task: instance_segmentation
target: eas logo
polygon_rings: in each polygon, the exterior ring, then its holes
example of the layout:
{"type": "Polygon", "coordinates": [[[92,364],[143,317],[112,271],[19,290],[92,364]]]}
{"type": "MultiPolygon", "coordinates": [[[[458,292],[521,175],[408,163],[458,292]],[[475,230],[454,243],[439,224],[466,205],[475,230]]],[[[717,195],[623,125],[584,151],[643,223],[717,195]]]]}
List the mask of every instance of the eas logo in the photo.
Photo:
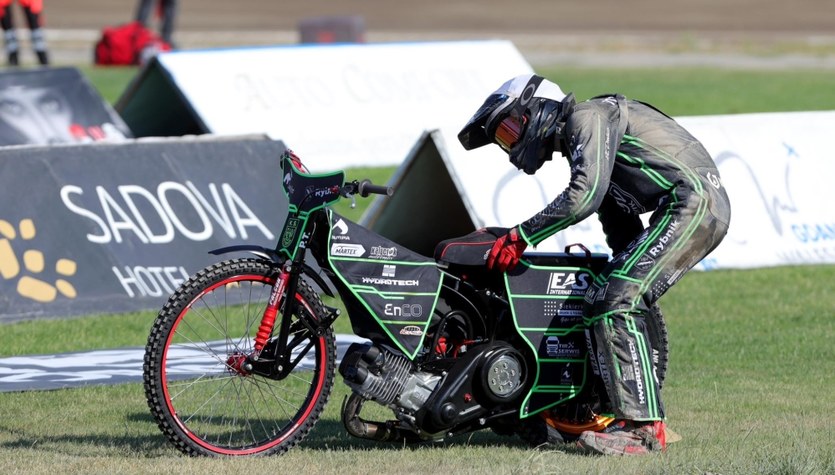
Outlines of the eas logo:
{"type": "Polygon", "coordinates": [[[547,295],[561,295],[565,296],[576,295],[584,295],[586,290],[589,288],[591,278],[590,274],[583,272],[552,272],[548,282],[547,295]]]}

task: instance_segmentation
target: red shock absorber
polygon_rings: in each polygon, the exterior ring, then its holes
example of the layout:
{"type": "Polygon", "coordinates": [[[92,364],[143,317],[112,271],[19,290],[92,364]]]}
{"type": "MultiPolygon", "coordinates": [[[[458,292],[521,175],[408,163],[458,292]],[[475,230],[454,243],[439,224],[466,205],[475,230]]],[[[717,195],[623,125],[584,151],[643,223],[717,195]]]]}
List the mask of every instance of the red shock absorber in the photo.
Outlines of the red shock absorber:
{"type": "Polygon", "coordinates": [[[254,345],[255,350],[252,356],[252,360],[257,360],[267,341],[272,333],[277,315],[281,302],[281,296],[284,291],[290,273],[282,272],[272,289],[267,306],[262,317],[261,323],[256,334],[254,345]]]}

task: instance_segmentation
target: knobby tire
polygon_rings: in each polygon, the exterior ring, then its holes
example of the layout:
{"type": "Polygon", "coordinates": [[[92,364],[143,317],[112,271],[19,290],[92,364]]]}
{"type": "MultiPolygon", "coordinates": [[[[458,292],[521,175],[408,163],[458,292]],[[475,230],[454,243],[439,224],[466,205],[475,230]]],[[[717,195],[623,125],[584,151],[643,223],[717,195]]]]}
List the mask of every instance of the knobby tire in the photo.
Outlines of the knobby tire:
{"type": "MultiPolygon", "coordinates": [[[[315,321],[324,321],[326,313],[320,298],[304,280],[300,279],[296,296],[296,311],[292,316],[290,341],[303,340],[295,346],[294,360],[299,353],[306,354],[304,359],[287,377],[276,379],[247,373],[235,367],[234,359],[252,353],[254,339],[273,284],[278,276],[278,269],[272,264],[256,259],[233,259],[207,267],[183,284],[169,299],[154,322],[146,348],[143,368],[145,393],[152,414],[161,430],[176,447],[187,455],[225,456],[268,455],[284,453],[304,439],[318,420],[332,390],[336,355],[333,331],[328,329],[318,336],[300,324],[292,325],[303,314],[315,321]]],[[[284,315],[280,313],[275,325],[276,332],[284,315]]],[[[266,349],[260,358],[271,358],[266,349]]]]}

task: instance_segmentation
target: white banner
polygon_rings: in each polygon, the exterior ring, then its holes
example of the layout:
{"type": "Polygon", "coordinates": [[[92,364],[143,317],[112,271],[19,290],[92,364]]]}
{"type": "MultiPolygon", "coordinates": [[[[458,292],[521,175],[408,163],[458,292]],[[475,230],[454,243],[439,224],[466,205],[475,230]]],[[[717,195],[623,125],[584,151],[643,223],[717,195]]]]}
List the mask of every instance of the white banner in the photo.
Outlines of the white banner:
{"type": "MultiPolygon", "coordinates": [[[[718,116],[684,117],[676,120],[702,141],[717,163],[732,204],[732,218],[729,233],[721,245],[698,266],[702,269],[759,267],[790,264],[835,263],[835,208],[829,203],[835,171],[835,158],[827,137],[835,127],[835,112],[799,112],[718,116]]],[[[454,137],[455,129],[444,130],[446,153],[450,170],[474,221],[479,225],[513,226],[529,218],[557,196],[568,184],[568,164],[558,155],[532,177],[515,170],[498,147],[490,146],[470,152],[465,151],[454,137]]],[[[580,242],[597,252],[608,252],[598,220],[593,216],[541,243],[537,251],[561,251],[567,244],[580,242]]]]}
{"type": "Polygon", "coordinates": [[[299,46],[178,52],[159,55],[159,61],[212,134],[264,133],[284,141],[300,155],[308,167],[316,172],[355,166],[381,166],[401,163],[424,130],[450,127],[460,129],[486,98],[486,91],[492,91],[510,77],[533,71],[512,43],[505,41],[449,42],[299,46]]]}
{"type": "MultiPolygon", "coordinates": [[[[496,146],[465,152],[455,136],[489,93],[509,78],[533,71],[512,43],[505,41],[455,42],[299,46],[178,52],[159,55],[161,65],[211,132],[219,134],[264,133],[284,141],[299,153],[314,172],[357,166],[378,166],[402,163],[425,130],[441,129],[444,137],[437,145],[445,150],[450,172],[474,222],[480,225],[515,225],[536,213],[561,192],[568,182],[568,167],[559,156],[531,178],[515,170],[496,146]]],[[[826,138],[835,127],[835,112],[803,112],[796,113],[685,117],[678,120],[703,142],[717,162],[732,203],[732,223],[725,241],[700,267],[748,267],[803,263],[835,262],[835,207],[827,206],[829,183],[835,176],[835,164],[826,138]]],[[[540,251],[562,250],[567,243],[582,242],[598,252],[608,252],[598,221],[592,217],[539,245],[540,251]]]]}

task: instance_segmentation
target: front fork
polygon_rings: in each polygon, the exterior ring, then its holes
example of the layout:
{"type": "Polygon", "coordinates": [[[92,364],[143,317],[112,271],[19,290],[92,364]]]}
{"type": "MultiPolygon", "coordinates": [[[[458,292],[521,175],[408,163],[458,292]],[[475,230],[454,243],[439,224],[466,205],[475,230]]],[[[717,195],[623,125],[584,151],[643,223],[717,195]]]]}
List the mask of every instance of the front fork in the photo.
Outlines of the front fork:
{"type": "MultiPolygon", "coordinates": [[[[293,361],[289,346],[295,347],[304,337],[298,336],[290,343],[291,317],[299,304],[296,300],[299,280],[303,271],[304,252],[300,252],[295,260],[285,262],[271,290],[267,305],[264,311],[256,334],[252,353],[248,355],[238,354],[230,356],[229,366],[243,375],[255,373],[274,378],[284,378],[302,358],[301,354],[293,361]],[[281,319],[276,330],[276,321],[280,311],[286,317],[281,319]],[[277,329],[277,335],[271,339],[277,329]],[[266,347],[268,352],[263,353],[266,347]]],[[[322,322],[308,321],[301,313],[297,323],[305,328],[312,339],[320,335],[339,313],[337,309],[331,309],[331,317],[322,322]]],[[[306,353],[312,346],[311,342],[301,353],[306,353]]]]}
{"type": "MultiPolygon", "coordinates": [[[[254,348],[254,352],[250,355],[251,361],[258,361],[261,353],[269,338],[273,331],[277,314],[281,305],[282,301],[281,297],[288,285],[291,273],[284,268],[272,288],[268,303],[262,317],[261,323],[255,337],[254,348]]],[[[289,319],[282,319],[282,330],[284,330],[285,324],[289,319]]],[[[284,313],[289,315],[292,309],[287,308],[284,313]]],[[[295,295],[295,288],[294,290],[286,295],[295,295]]],[[[286,337],[284,341],[286,346],[286,337]]]]}
{"type": "Polygon", "coordinates": [[[298,284],[298,273],[293,272],[293,267],[288,261],[283,267],[271,289],[269,298],[254,339],[253,351],[248,354],[237,351],[229,355],[226,363],[230,370],[244,376],[250,375],[254,373],[273,378],[282,378],[292,369],[288,363],[290,359],[287,354],[287,343],[290,330],[290,317],[295,309],[295,298],[287,299],[283,296],[295,295],[298,284]],[[275,323],[282,306],[285,317],[281,319],[278,334],[271,342],[269,338],[274,334],[275,323]],[[269,343],[269,355],[275,358],[266,357],[262,359],[262,353],[269,343]]]}

